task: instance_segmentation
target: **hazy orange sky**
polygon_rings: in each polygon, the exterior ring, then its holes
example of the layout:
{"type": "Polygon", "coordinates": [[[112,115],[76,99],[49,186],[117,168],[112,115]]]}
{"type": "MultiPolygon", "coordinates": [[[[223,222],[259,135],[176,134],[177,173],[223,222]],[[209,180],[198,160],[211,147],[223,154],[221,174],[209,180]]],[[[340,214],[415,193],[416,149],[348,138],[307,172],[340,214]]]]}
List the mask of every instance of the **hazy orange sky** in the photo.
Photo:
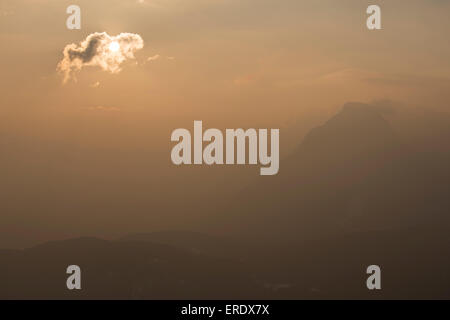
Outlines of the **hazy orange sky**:
{"type": "MultiPolygon", "coordinates": [[[[450,79],[449,2],[444,0],[374,1],[342,0],[191,0],[98,0],[92,1],[0,0],[0,73],[0,145],[2,149],[1,166],[0,243],[24,243],[36,239],[96,233],[108,235],[151,228],[162,228],[174,217],[157,213],[171,198],[171,191],[178,195],[180,208],[192,199],[192,191],[183,192],[179,182],[195,183],[204,172],[174,169],[170,162],[170,132],[175,128],[192,127],[193,120],[203,120],[205,126],[220,128],[244,127],[281,129],[282,154],[288,154],[308,130],[330,116],[347,101],[393,100],[399,103],[448,110],[450,98],[450,79]],[[105,32],[113,36],[123,32],[139,34],[145,43],[143,49],[136,51],[135,58],[124,62],[120,73],[112,74],[95,67],[86,67],[77,73],[77,80],[62,84],[63,77],[56,70],[66,45],[80,42],[93,32],[105,32]],[[380,4],[383,30],[370,32],[366,27],[366,9],[369,4],[380,4]],[[65,9],[72,4],[81,6],[82,30],[67,30],[65,9]]],[[[214,185],[238,184],[255,175],[255,169],[243,174],[242,181],[217,180],[214,185]]],[[[202,198],[210,187],[205,184],[197,196],[202,198]]]]}

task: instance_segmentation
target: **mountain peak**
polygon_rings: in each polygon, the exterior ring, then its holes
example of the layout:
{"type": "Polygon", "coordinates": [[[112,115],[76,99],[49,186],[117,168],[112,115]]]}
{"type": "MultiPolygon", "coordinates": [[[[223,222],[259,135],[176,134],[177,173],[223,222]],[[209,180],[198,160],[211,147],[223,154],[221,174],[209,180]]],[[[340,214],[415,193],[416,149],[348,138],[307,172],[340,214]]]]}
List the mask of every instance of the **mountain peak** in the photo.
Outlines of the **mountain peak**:
{"type": "Polygon", "coordinates": [[[301,146],[302,150],[312,152],[315,150],[334,150],[339,153],[346,152],[354,153],[355,152],[377,150],[391,147],[396,141],[395,135],[390,125],[382,116],[375,107],[362,103],[353,102],[345,104],[339,112],[322,125],[311,130],[306,136],[301,146]]]}

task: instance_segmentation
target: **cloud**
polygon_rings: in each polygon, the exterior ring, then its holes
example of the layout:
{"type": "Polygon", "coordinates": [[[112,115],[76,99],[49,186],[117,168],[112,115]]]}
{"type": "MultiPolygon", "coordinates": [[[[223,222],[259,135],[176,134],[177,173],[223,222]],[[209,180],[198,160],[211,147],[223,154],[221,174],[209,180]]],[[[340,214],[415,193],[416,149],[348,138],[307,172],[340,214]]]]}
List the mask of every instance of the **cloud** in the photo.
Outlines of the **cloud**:
{"type": "Polygon", "coordinates": [[[99,67],[103,70],[112,73],[117,73],[121,71],[120,65],[128,59],[134,59],[134,53],[138,50],[143,48],[144,44],[143,40],[140,35],[131,33],[122,33],[116,36],[111,36],[104,32],[100,33],[96,32],[89,35],[85,40],[78,44],[73,43],[66,46],[63,51],[64,58],[58,63],[57,70],[64,75],[63,83],[65,83],[72,78],[74,78],[74,74],[86,66],[95,66],[99,67]]]}
{"type": "Polygon", "coordinates": [[[247,75],[243,75],[238,77],[233,80],[234,84],[238,86],[248,85],[253,83],[257,80],[258,76],[254,74],[249,74],[247,75]]]}
{"type": "Polygon", "coordinates": [[[155,55],[147,58],[147,61],[152,61],[156,60],[160,58],[160,55],[158,54],[155,55]]]}
{"type": "Polygon", "coordinates": [[[91,88],[96,88],[100,86],[100,82],[98,81],[90,85],[91,88]]]}
{"type": "Polygon", "coordinates": [[[104,112],[112,111],[112,112],[116,111],[120,111],[120,108],[116,107],[105,106],[99,105],[100,106],[90,107],[89,110],[98,111],[106,111],[104,112]]]}
{"type": "Polygon", "coordinates": [[[0,11],[0,16],[1,16],[5,17],[14,15],[14,11],[0,11]]]}
{"type": "Polygon", "coordinates": [[[441,87],[448,87],[450,84],[450,78],[442,77],[424,76],[420,75],[406,74],[387,74],[376,77],[371,77],[364,80],[370,83],[388,86],[392,86],[415,87],[419,88],[430,87],[438,88],[441,87]]]}

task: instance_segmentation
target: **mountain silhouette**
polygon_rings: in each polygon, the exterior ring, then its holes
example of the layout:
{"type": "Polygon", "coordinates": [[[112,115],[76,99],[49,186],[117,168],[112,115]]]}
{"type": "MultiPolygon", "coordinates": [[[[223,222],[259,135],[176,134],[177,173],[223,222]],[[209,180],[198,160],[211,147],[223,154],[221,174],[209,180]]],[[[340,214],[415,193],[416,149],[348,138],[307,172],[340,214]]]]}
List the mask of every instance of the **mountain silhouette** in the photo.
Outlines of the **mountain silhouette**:
{"type": "Polygon", "coordinates": [[[425,131],[421,116],[407,114],[418,121],[421,125],[402,124],[402,111],[390,110],[389,114],[375,105],[349,103],[322,125],[310,131],[291,155],[281,161],[280,172],[277,176],[263,177],[236,193],[223,210],[219,205],[209,212],[213,221],[206,222],[211,228],[208,234],[180,230],[131,234],[114,241],[86,238],[50,242],[23,250],[0,250],[0,298],[117,299],[218,299],[403,298],[449,299],[450,260],[448,253],[450,249],[450,198],[448,194],[450,183],[450,150],[445,141],[448,119],[439,114],[427,113],[426,123],[438,124],[433,132],[425,131]],[[82,272],[82,291],[66,290],[66,267],[73,264],[80,265],[82,272]],[[380,265],[382,272],[382,291],[368,291],[365,284],[367,277],[366,268],[373,264],[380,265]],[[230,234],[226,238],[216,234],[230,234]]]}
{"type": "Polygon", "coordinates": [[[330,119],[324,124],[313,129],[307,134],[294,157],[309,157],[317,161],[327,161],[328,165],[340,161],[347,161],[356,163],[363,158],[371,156],[377,156],[399,147],[397,138],[389,123],[372,107],[368,105],[360,103],[348,103],[343,106],[341,111],[330,119]],[[332,159],[329,158],[330,154],[334,156],[332,159]]]}
{"type": "MultiPolygon", "coordinates": [[[[359,298],[377,299],[382,298],[413,299],[450,298],[448,290],[450,263],[449,256],[443,253],[448,252],[450,240],[450,228],[410,228],[351,233],[287,246],[271,242],[261,243],[252,250],[247,251],[247,258],[244,262],[229,258],[225,259],[187,251],[176,247],[144,241],[125,240],[128,236],[116,241],[110,241],[93,238],[82,238],[50,242],[23,250],[0,250],[0,299],[214,299],[307,299],[324,298],[328,299],[359,298]],[[365,288],[366,267],[373,264],[380,265],[382,272],[382,291],[374,292],[365,288]],[[81,290],[67,290],[66,285],[66,268],[74,263],[81,268],[81,290]]],[[[210,236],[197,234],[207,239],[210,236]]]]}
{"type": "Polygon", "coordinates": [[[197,232],[179,230],[175,231],[165,231],[146,233],[131,234],[121,238],[120,241],[143,241],[168,245],[183,249],[194,254],[202,254],[214,257],[223,258],[231,258],[244,259],[248,248],[243,246],[241,242],[220,236],[215,236],[203,233],[197,232]]]}
{"type": "Polygon", "coordinates": [[[194,254],[185,250],[166,245],[153,243],[146,241],[110,241],[93,238],[80,238],[61,241],[54,241],[23,250],[0,250],[0,299],[86,299],[190,299],[233,298],[255,296],[266,297],[265,289],[255,282],[250,271],[241,263],[227,259],[214,258],[200,254],[194,254]],[[66,287],[66,268],[70,265],[77,265],[81,268],[82,280],[82,289],[70,291],[66,287]]]}
{"type": "Polygon", "coordinates": [[[446,148],[432,152],[421,153],[398,134],[381,110],[375,106],[359,103],[348,103],[334,116],[320,126],[310,131],[295,151],[287,158],[281,161],[280,171],[278,175],[254,183],[241,192],[235,201],[226,208],[220,223],[229,227],[229,231],[245,236],[250,225],[252,229],[252,236],[256,238],[270,237],[277,240],[302,241],[310,237],[317,238],[345,232],[379,230],[389,228],[430,224],[443,220],[448,222],[448,214],[450,207],[449,197],[445,196],[445,186],[450,185],[450,176],[448,168],[448,153],[446,148]]]}

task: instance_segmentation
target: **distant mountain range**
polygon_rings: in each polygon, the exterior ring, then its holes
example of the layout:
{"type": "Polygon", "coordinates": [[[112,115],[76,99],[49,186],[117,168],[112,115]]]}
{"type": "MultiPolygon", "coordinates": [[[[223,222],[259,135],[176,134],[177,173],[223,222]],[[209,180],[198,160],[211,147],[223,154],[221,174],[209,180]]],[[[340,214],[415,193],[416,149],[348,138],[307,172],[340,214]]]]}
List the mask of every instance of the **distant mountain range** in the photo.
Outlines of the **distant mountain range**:
{"type": "Polygon", "coordinates": [[[263,288],[258,286],[252,279],[251,272],[238,262],[222,258],[216,258],[167,245],[143,241],[107,241],[94,238],[80,238],[63,241],[51,242],[24,250],[0,250],[0,299],[24,298],[29,299],[63,299],[70,298],[81,299],[85,298],[96,299],[141,299],[186,298],[196,299],[245,297],[255,294],[264,296],[263,288]],[[82,277],[82,291],[69,291],[66,287],[66,267],[73,264],[80,266],[82,277]]]}
{"type": "MultiPolygon", "coordinates": [[[[320,240],[282,246],[268,242],[253,246],[243,243],[247,250],[245,259],[240,259],[242,251],[236,250],[236,256],[224,258],[190,251],[191,245],[188,240],[177,247],[161,243],[155,243],[143,239],[155,237],[151,234],[126,237],[142,240],[129,240],[107,241],[94,238],[82,238],[52,242],[22,250],[0,250],[0,299],[314,299],[318,298],[335,299],[351,298],[450,299],[450,258],[448,251],[450,240],[450,229],[422,228],[353,233],[320,240]],[[380,265],[382,273],[382,291],[368,291],[365,284],[367,278],[366,267],[373,264],[380,265]],[[67,290],[66,285],[66,267],[73,264],[81,266],[81,290],[67,290]]],[[[189,232],[171,232],[173,238],[183,239],[189,232]]],[[[234,253],[234,244],[227,245],[220,246],[229,253],[234,253]]],[[[215,237],[196,234],[212,243],[216,241],[215,237]]]]}
{"type": "Polygon", "coordinates": [[[174,231],[134,234],[112,241],[88,238],[51,242],[23,250],[0,250],[0,298],[165,299],[228,299],[391,298],[433,298],[450,299],[450,195],[450,148],[448,144],[450,121],[440,114],[417,113],[404,123],[403,113],[358,103],[344,105],[341,111],[322,125],[312,130],[288,159],[282,159],[279,176],[261,177],[229,201],[227,208],[214,210],[214,218],[222,229],[230,230],[228,238],[187,231],[174,231]],[[365,285],[366,267],[372,264],[380,265],[382,272],[382,291],[368,291],[365,285]],[[82,291],[66,290],[66,266],[78,264],[82,270],[82,291]],[[427,130],[421,119],[432,126],[427,130]],[[413,118],[421,125],[414,125],[413,118]]]}

